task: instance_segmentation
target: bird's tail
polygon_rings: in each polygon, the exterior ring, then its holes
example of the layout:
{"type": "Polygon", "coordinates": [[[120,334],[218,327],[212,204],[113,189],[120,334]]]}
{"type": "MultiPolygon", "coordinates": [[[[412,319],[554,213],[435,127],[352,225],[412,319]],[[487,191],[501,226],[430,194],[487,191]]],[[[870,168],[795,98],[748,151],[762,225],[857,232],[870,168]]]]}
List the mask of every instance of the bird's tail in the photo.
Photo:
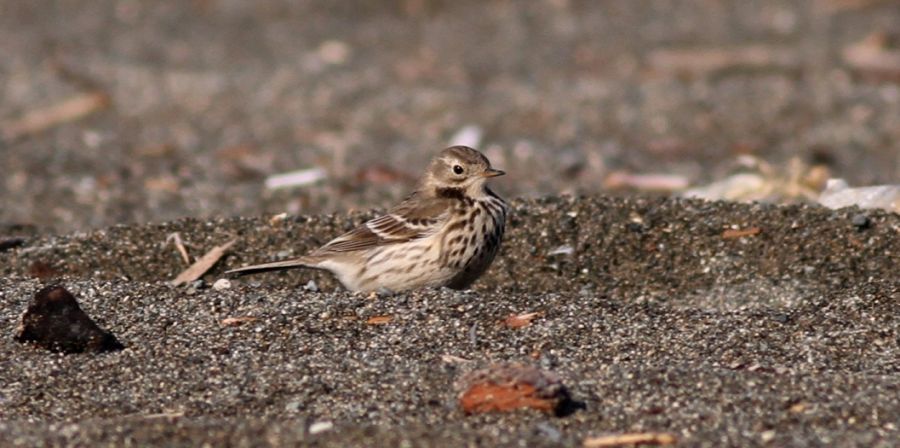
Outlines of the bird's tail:
{"type": "Polygon", "coordinates": [[[310,257],[302,257],[296,259],[253,265],[230,270],[225,272],[226,275],[235,276],[239,276],[258,273],[281,270],[300,268],[317,268],[317,260],[310,257]]]}

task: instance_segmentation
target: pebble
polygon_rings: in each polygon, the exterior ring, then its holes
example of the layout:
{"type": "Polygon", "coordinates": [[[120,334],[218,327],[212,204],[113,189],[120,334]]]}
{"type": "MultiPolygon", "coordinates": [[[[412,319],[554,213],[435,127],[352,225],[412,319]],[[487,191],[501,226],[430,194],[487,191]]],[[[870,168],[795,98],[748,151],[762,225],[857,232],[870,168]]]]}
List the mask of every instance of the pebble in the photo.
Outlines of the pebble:
{"type": "Polygon", "coordinates": [[[542,435],[553,443],[557,443],[561,441],[562,437],[561,432],[552,425],[547,422],[541,422],[536,425],[536,429],[538,433],[542,435]]]}
{"type": "Polygon", "coordinates": [[[334,426],[331,421],[321,421],[312,423],[309,428],[309,433],[312,435],[332,430],[334,426]]]}
{"type": "Polygon", "coordinates": [[[859,214],[855,214],[851,219],[851,223],[860,230],[866,229],[870,226],[871,222],[867,215],[861,213],[859,214]]]}
{"type": "Polygon", "coordinates": [[[221,278],[217,280],[213,284],[212,288],[217,291],[221,291],[224,290],[229,289],[233,286],[230,280],[225,278],[221,278]]]}

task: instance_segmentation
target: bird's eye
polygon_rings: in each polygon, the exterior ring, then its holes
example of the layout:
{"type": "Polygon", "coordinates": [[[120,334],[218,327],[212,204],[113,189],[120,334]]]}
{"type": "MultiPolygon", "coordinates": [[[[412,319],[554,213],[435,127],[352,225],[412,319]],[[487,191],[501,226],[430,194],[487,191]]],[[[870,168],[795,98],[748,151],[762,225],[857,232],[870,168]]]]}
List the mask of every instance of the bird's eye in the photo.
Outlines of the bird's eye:
{"type": "Polygon", "coordinates": [[[462,174],[464,171],[463,167],[459,165],[454,165],[453,170],[454,173],[458,175],[462,174]]]}

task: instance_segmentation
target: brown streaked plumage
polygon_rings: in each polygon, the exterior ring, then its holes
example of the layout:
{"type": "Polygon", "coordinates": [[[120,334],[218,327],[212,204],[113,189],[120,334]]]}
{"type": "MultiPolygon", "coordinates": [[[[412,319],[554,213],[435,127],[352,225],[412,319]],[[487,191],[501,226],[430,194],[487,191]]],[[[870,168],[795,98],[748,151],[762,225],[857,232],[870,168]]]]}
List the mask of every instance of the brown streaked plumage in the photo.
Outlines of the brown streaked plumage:
{"type": "Polygon", "coordinates": [[[232,270],[228,274],[244,274],[303,267],[327,270],[333,273],[345,288],[352,291],[384,291],[399,292],[418,288],[447,286],[456,289],[465,289],[486,271],[499,249],[504,232],[507,204],[486,186],[486,180],[505,173],[492,168],[487,158],[475,149],[463,146],[454,146],[444,150],[433,159],[419,183],[417,190],[382,216],[371,220],[298,259],[256,265],[232,270]]]}

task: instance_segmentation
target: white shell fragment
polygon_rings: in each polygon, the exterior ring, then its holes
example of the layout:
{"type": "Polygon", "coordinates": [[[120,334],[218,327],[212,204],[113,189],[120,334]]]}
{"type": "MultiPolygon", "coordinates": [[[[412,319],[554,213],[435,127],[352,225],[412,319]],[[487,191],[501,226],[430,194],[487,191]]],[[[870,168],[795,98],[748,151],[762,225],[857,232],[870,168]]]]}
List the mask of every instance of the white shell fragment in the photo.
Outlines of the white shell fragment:
{"type": "Polygon", "coordinates": [[[900,185],[882,185],[851,188],[844,179],[831,179],[827,182],[825,190],[821,194],[818,200],[821,205],[834,209],[852,206],[868,209],[878,208],[900,213],[900,185]]]}
{"type": "Polygon", "coordinates": [[[451,138],[449,142],[451,146],[456,145],[460,145],[475,148],[479,147],[482,139],[483,133],[482,129],[476,125],[466,125],[457,131],[451,138]]]}
{"type": "Polygon", "coordinates": [[[548,252],[547,256],[566,255],[570,255],[574,253],[574,248],[569,245],[564,245],[557,247],[549,252],[548,252]]]}
{"type": "Polygon", "coordinates": [[[265,183],[266,189],[272,190],[284,188],[297,187],[309,185],[317,182],[326,178],[328,173],[323,169],[317,167],[272,175],[266,178],[265,183]]]}
{"type": "Polygon", "coordinates": [[[331,421],[319,421],[311,424],[309,428],[309,434],[313,435],[324,432],[332,430],[334,426],[331,421]]]}
{"type": "Polygon", "coordinates": [[[231,288],[232,285],[229,279],[224,278],[220,278],[213,283],[212,288],[217,291],[219,291],[231,288]]]}
{"type": "Polygon", "coordinates": [[[755,173],[739,173],[707,185],[690,189],[681,194],[685,197],[696,198],[708,200],[728,200],[732,201],[763,200],[771,193],[771,188],[763,176],[755,173]]]}

